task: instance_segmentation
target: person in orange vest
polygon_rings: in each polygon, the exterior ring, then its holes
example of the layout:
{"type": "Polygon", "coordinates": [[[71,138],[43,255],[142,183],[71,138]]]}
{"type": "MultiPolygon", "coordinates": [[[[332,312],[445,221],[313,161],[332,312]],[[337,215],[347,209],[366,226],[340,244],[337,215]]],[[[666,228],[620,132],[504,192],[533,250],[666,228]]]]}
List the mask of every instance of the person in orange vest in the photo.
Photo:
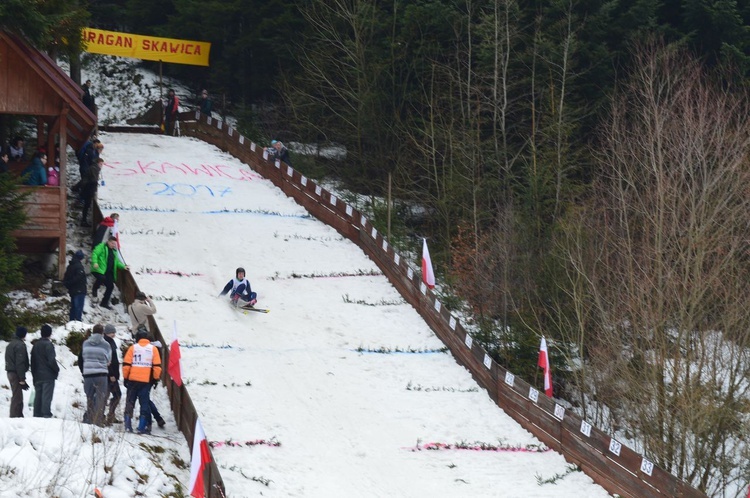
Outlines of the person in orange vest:
{"type": "Polygon", "coordinates": [[[158,348],[151,343],[146,332],[140,331],[135,335],[136,343],[130,346],[123,360],[123,377],[127,393],[124,417],[125,430],[133,433],[132,420],[136,398],[140,405],[140,414],[137,430],[138,434],[148,434],[151,423],[151,409],[150,394],[151,386],[157,384],[162,372],[160,354],[158,348]]]}

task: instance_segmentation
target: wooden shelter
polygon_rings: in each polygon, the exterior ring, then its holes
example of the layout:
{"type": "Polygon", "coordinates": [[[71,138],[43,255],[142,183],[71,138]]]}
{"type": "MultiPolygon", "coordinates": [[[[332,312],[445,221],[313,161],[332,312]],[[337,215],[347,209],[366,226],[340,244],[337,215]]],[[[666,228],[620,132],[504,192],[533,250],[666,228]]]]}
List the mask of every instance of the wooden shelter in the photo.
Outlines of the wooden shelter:
{"type": "Polygon", "coordinates": [[[51,253],[58,249],[58,268],[59,278],[63,277],[66,261],[67,176],[66,151],[68,144],[76,151],[90,136],[96,124],[96,117],[82,102],[83,91],[51,58],[16,35],[0,30],[0,113],[33,116],[37,119],[37,143],[47,151],[49,165],[55,164],[55,145],[59,143],[60,157],[60,186],[20,187],[30,193],[27,203],[27,221],[25,226],[13,233],[20,253],[51,253]]]}

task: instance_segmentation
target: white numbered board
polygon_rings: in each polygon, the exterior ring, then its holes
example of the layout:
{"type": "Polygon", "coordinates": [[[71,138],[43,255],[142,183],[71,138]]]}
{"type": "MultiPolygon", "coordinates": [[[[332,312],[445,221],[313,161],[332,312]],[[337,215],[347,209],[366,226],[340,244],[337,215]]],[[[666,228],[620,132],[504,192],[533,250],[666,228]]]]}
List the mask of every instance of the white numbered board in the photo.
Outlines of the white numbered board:
{"type": "Polygon", "coordinates": [[[646,475],[651,476],[653,472],[654,467],[654,463],[650,461],[643,457],[640,468],[641,472],[645,473],[646,475]]]}
{"type": "Polygon", "coordinates": [[[320,186],[316,186],[315,190],[315,194],[319,196],[322,194],[322,188],[320,186]]]}
{"type": "Polygon", "coordinates": [[[620,456],[622,445],[621,443],[614,439],[611,439],[609,446],[609,451],[617,456],[620,456]]]}
{"type": "Polygon", "coordinates": [[[464,341],[466,346],[470,349],[472,348],[473,342],[473,338],[468,334],[467,334],[464,341]]]}
{"type": "Polygon", "coordinates": [[[510,371],[506,371],[504,381],[506,384],[512,387],[514,384],[515,376],[510,371]]]}
{"type": "Polygon", "coordinates": [[[300,180],[302,186],[307,186],[308,182],[308,179],[304,176],[302,176],[300,180]]]}
{"type": "Polygon", "coordinates": [[[434,309],[438,312],[442,311],[441,310],[441,302],[436,300],[434,304],[434,309]]]}
{"type": "Polygon", "coordinates": [[[423,295],[426,295],[427,289],[427,288],[424,282],[420,282],[420,290],[423,295]]]}
{"type": "Polygon", "coordinates": [[[455,331],[456,330],[457,320],[454,318],[456,317],[451,316],[449,320],[449,327],[453,330],[455,331]]]}
{"type": "Polygon", "coordinates": [[[330,203],[332,206],[336,206],[337,201],[337,197],[335,195],[331,195],[330,198],[330,203]]]}
{"type": "Polygon", "coordinates": [[[395,253],[394,256],[394,264],[398,266],[400,265],[400,255],[397,253],[395,253]]]}
{"type": "Polygon", "coordinates": [[[352,216],[353,213],[353,209],[351,205],[346,205],[346,213],[348,216],[352,216]]]}
{"type": "Polygon", "coordinates": [[[591,431],[592,427],[589,423],[584,420],[581,423],[580,432],[587,437],[591,437],[591,431]]]}
{"type": "Polygon", "coordinates": [[[555,417],[559,419],[559,420],[563,420],[565,412],[565,408],[558,404],[555,405],[554,413],[555,417]]]}
{"type": "Polygon", "coordinates": [[[277,159],[274,164],[276,168],[280,169],[281,164],[280,160],[277,159]]]}
{"type": "MultiPolygon", "coordinates": [[[[244,144],[245,140],[245,137],[241,135],[240,135],[239,139],[239,143],[242,144],[244,144]]],[[[255,148],[253,146],[256,144],[252,143],[254,144],[251,144],[251,150],[255,151],[255,148]]]]}
{"type": "Polygon", "coordinates": [[[413,270],[410,267],[407,271],[407,276],[409,280],[412,280],[414,276],[413,270]]]}
{"type": "Polygon", "coordinates": [[[539,391],[532,387],[530,387],[529,394],[529,399],[535,403],[538,403],[539,391]]]}
{"type": "Polygon", "coordinates": [[[382,247],[383,251],[387,251],[388,247],[388,244],[386,240],[383,240],[382,247]]]}
{"type": "Polygon", "coordinates": [[[483,365],[488,369],[490,369],[492,364],[492,361],[490,357],[487,353],[485,353],[483,361],[483,365]]]}
{"type": "Polygon", "coordinates": [[[291,177],[293,176],[293,168],[290,166],[288,166],[287,169],[287,175],[291,177]]]}

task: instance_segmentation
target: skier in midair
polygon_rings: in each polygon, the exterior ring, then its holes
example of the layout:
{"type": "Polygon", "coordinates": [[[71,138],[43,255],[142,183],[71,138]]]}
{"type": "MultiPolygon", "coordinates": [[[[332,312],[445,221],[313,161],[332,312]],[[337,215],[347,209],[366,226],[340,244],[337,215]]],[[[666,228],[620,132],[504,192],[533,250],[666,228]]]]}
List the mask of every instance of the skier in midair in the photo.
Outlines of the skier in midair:
{"type": "Polygon", "coordinates": [[[245,269],[241,267],[236,269],[235,278],[229,281],[219,295],[219,296],[223,296],[230,292],[230,300],[235,306],[252,307],[257,303],[257,293],[253,292],[251,288],[250,283],[245,277],[245,269]]]}

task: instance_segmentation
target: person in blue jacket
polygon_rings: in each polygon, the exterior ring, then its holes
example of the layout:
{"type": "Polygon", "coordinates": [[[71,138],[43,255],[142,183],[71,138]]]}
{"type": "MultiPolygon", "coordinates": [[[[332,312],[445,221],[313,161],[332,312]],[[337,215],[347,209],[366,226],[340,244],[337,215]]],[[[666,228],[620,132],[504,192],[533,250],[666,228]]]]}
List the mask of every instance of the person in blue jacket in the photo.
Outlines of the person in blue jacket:
{"type": "Polygon", "coordinates": [[[47,184],[47,178],[46,167],[47,157],[46,153],[37,152],[34,157],[31,163],[23,170],[21,175],[23,180],[23,185],[43,186],[47,184]]]}
{"type": "Polygon", "coordinates": [[[254,306],[257,301],[257,293],[253,292],[252,291],[249,281],[245,278],[245,272],[244,268],[240,267],[236,269],[236,276],[226,284],[219,296],[223,296],[229,293],[232,304],[239,306],[254,306]]]}

